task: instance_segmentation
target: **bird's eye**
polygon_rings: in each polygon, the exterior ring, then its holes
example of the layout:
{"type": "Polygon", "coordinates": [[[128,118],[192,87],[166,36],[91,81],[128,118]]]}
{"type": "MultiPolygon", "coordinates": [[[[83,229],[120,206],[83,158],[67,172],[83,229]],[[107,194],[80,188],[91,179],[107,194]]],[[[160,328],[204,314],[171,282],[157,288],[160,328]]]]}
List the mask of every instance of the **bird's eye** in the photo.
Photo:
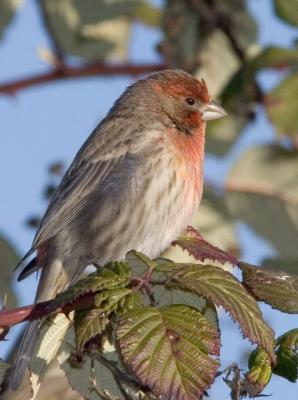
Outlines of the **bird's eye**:
{"type": "Polygon", "coordinates": [[[186,99],[185,100],[187,104],[191,106],[195,104],[195,99],[191,97],[186,97],[186,99]]]}

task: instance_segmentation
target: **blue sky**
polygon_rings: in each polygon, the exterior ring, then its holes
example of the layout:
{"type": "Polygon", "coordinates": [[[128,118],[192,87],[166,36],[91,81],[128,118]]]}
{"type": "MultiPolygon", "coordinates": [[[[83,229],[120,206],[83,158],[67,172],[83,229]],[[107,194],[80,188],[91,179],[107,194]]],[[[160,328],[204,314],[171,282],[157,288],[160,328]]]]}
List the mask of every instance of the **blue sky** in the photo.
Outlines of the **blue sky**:
{"type": "MultiPolygon", "coordinates": [[[[45,204],[42,198],[42,190],[47,179],[46,167],[56,160],[63,160],[68,165],[78,149],[94,127],[103,117],[114,101],[132,80],[121,76],[111,78],[92,78],[55,83],[20,92],[14,97],[0,97],[0,175],[1,189],[0,212],[0,233],[11,239],[22,255],[29,247],[34,233],[25,226],[25,220],[30,215],[43,212],[45,204]]],[[[45,71],[49,68],[37,57],[37,47],[48,45],[48,39],[43,29],[36,8],[36,2],[28,0],[6,32],[5,38],[0,44],[0,82],[37,72],[45,71]]],[[[256,122],[247,127],[243,136],[235,145],[228,157],[221,159],[209,156],[206,163],[206,175],[224,177],[235,159],[247,148],[253,145],[273,140],[273,129],[260,109],[256,122]]],[[[249,0],[249,7],[259,24],[259,40],[262,45],[271,44],[289,46],[297,35],[298,31],[273,17],[271,0],[249,0]]],[[[131,50],[132,59],[137,62],[154,62],[159,59],[154,49],[160,38],[160,33],[138,24],[134,28],[131,50]]],[[[261,241],[245,227],[239,225],[238,232],[241,240],[245,243],[244,248],[243,259],[255,263],[272,251],[269,246],[261,241]]],[[[222,317],[223,343],[223,366],[233,361],[238,351],[243,348],[241,335],[226,317],[222,317]]],[[[279,399],[287,393],[287,400],[294,400],[297,386],[275,378],[266,393],[273,393],[272,400],[279,399]]],[[[294,319],[278,313],[269,312],[268,307],[264,307],[268,319],[280,334],[296,325],[294,319]]],[[[21,304],[27,304],[33,301],[37,277],[33,276],[17,285],[17,290],[21,304]]],[[[267,90],[276,84],[282,75],[275,72],[265,72],[259,75],[260,84],[267,90]]],[[[222,397],[224,386],[220,384],[212,392],[214,400],[222,397]]],[[[1,345],[0,356],[4,356],[9,345],[1,345]]],[[[9,334],[12,339],[18,328],[9,334]]]]}

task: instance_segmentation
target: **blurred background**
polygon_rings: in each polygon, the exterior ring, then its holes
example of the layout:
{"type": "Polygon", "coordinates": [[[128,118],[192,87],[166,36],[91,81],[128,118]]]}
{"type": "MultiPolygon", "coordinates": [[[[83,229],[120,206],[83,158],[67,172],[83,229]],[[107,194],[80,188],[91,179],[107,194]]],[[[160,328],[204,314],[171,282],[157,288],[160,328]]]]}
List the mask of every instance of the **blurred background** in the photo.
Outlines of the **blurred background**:
{"type": "MultiPolygon", "coordinates": [[[[179,67],[205,79],[212,94],[229,113],[229,118],[208,124],[204,200],[192,224],[212,243],[238,255],[243,260],[266,267],[282,269],[295,274],[298,270],[298,0],[292,0],[83,0],[0,0],[0,276],[0,297],[9,307],[32,303],[38,278],[35,274],[19,284],[12,272],[17,261],[29,248],[40,218],[55,187],[80,146],[125,88],[135,79],[149,72],[167,67],[179,67]]],[[[226,315],[220,314],[223,344],[222,351],[222,369],[236,360],[245,369],[247,355],[253,349],[226,315]]],[[[277,400],[284,396],[289,400],[297,399],[297,385],[274,376],[265,391],[272,400],[277,400]]],[[[297,326],[296,319],[262,305],[265,317],[279,335],[297,326]]],[[[67,383],[55,375],[55,388],[37,398],[58,399],[80,399],[79,395],[64,388],[67,383]]],[[[219,377],[209,394],[212,400],[229,398],[229,389],[219,377]]],[[[8,342],[1,342],[0,357],[6,359],[22,327],[11,329],[8,342]]]]}

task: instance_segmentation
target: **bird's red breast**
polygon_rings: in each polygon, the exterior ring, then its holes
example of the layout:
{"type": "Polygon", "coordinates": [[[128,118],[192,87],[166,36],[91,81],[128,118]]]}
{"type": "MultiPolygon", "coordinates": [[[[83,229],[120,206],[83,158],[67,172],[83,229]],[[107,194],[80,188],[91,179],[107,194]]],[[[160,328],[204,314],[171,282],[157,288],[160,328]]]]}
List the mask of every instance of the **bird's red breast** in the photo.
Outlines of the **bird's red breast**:
{"type": "Polygon", "coordinates": [[[205,134],[205,125],[202,121],[199,127],[193,130],[192,134],[186,134],[179,132],[175,129],[169,129],[168,134],[169,132],[170,145],[172,145],[173,157],[175,158],[177,171],[180,178],[189,182],[189,186],[192,186],[195,191],[202,192],[203,169],[205,134]]]}

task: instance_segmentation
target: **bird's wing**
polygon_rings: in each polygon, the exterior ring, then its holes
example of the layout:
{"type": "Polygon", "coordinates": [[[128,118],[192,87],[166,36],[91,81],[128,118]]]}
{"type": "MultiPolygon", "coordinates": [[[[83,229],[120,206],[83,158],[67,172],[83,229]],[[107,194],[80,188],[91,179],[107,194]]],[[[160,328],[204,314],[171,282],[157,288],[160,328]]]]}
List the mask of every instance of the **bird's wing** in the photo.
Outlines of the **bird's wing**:
{"type": "Polygon", "coordinates": [[[100,188],[100,185],[116,164],[128,153],[130,146],[130,139],[121,133],[121,135],[116,135],[110,132],[109,126],[97,128],[89,138],[78,153],[53,196],[34,239],[32,247],[35,249],[61,231],[79,215],[83,212],[92,193],[100,188]]]}

